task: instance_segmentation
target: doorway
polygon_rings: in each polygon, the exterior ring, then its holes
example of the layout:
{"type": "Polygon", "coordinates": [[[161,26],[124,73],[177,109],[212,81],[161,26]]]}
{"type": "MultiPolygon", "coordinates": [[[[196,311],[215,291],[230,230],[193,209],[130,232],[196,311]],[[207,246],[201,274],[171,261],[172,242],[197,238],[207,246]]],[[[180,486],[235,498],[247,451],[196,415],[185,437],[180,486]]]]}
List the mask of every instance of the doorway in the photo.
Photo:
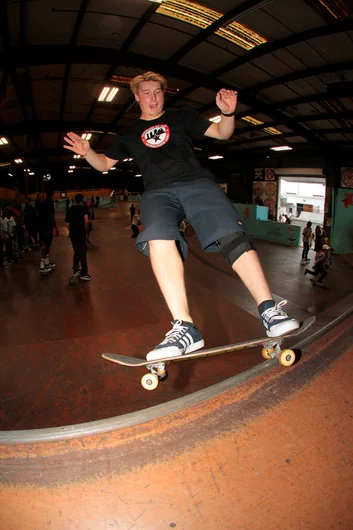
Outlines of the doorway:
{"type": "Polygon", "coordinates": [[[279,220],[284,216],[288,216],[292,219],[292,224],[304,228],[308,221],[312,222],[313,228],[317,225],[323,226],[324,221],[325,207],[326,181],[325,177],[299,176],[281,176],[278,180],[278,197],[277,220],[279,220]]]}

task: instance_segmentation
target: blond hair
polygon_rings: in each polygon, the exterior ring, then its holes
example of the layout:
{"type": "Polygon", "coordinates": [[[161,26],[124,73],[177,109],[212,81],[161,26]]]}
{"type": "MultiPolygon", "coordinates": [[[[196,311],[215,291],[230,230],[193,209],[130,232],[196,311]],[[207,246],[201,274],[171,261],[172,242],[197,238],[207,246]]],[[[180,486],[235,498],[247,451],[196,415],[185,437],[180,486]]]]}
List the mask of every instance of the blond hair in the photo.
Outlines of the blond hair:
{"type": "Polygon", "coordinates": [[[167,80],[161,75],[157,73],[150,71],[147,72],[141,75],[139,75],[132,79],[130,83],[130,87],[132,91],[135,95],[138,93],[139,89],[140,83],[146,81],[154,81],[159,82],[161,87],[164,92],[167,86],[167,80]]]}

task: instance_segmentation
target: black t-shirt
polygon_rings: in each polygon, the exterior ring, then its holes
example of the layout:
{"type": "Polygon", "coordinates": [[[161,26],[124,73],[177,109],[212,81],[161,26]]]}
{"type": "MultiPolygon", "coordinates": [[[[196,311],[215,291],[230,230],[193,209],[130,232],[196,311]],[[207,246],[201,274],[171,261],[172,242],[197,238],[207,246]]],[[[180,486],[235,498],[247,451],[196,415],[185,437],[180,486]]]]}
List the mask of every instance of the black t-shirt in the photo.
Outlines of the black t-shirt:
{"type": "Polygon", "coordinates": [[[38,207],[38,216],[37,221],[41,230],[53,230],[53,216],[55,212],[54,204],[52,200],[47,198],[43,201],[42,201],[38,207]]]}
{"type": "Polygon", "coordinates": [[[163,187],[175,182],[203,177],[213,178],[211,171],[202,167],[196,157],[193,149],[191,136],[203,135],[210,126],[210,122],[194,110],[184,109],[182,110],[168,110],[160,117],[152,121],[139,119],[131,125],[123,128],[115,137],[110,147],[105,154],[109,158],[116,160],[129,156],[133,158],[142,174],[146,190],[163,187]]]}
{"type": "Polygon", "coordinates": [[[69,231],[70,233],[70,237],[79,238],[85,239],[86,235],[84,215],[88,215],[88,211],[86,207],[82,205],[75,205],[70,207],[65,218],[65,222],[69,223],[70,227],[69,231]]]}

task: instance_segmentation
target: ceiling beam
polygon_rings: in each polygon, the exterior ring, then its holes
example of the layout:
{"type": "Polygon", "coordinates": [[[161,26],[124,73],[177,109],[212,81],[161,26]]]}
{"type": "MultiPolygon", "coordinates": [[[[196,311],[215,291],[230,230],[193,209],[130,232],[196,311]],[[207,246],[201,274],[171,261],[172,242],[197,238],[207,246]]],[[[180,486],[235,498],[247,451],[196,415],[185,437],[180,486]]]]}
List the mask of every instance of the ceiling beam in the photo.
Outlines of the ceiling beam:
{"type": "MultiPolygon", "coordinates": [[[[130,33],[121,47],[120,52],[124,53],[128,51],[128,50],[145,26],[149,21],[159,7],[158,3],[151,3],[144,14],[139,20],[130,33]]],[[[111,78],[119,64],[116,60],[109,68],[102,83],[109,83],[111,78]]],[[[89,120],[97,105],[99,102],[95,99],[92,103],[85,120],[89,120]]],[[[130,104],[126,104],[126,110],[128,110],[130,104]]]]}
{"type": "Polygon", "coordinates": [[[353,19],[344,19],[332,23],[328,25],[321,26],[317,28],[313,28],[305,31],[290,35],[282,39],[276,41],[268,42],[258,46],[227,64],[221,67],[212,74],[218,77],[254,60],[274,52],[291,46],[300,43],[310,40],[330,35],[348,32],[353,30],[353,19]]]}
{"type": "MultiPolygon", "coordinates": [[[[258,93],[259,91],[280,85],[314,76],[319,76],[328,73],[339,71],[351,70],[353,67],[353,61],[353,60],[336,63],[323,65],[313,68],[292,72],[289,74],[279,77],[274,78],[264,82],[245,88],[252,93],[258,93]]],[[[329,94],[327,97],[330,98],[329,94]]]]}
{"type": "Polygon", "coordinates": [[[71,38],[69,46],[70,52],[68,59],[66,63],[63,81],[62,86],[62,93],[60,105],[59,120],[60,124],[58,132],[58,148],[61,144],[62,124],[64,115],[66,100],[67,93],[69,82],[70,73],[72,64],[72,55],[74,50],[76,46],[77,40],[88,4],[89,4],[90,0],[82,0],[80,6],[71,38]]]}

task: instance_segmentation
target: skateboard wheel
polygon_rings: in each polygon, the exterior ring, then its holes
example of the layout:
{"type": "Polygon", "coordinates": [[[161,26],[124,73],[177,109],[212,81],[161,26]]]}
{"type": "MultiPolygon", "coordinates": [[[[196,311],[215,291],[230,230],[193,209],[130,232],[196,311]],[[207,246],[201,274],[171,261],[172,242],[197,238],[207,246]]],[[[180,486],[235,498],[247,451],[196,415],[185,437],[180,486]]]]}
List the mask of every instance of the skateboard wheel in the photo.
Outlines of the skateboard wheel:
{"type": "Polygon", "coordinates": [[[263,347],[261,352],[263,357],[264,358],[268,360],[273,358],[272,353],[273,355],[274,349],[275,348],[271,348],[269,349],[265,347],[263,347]]]}
{"type": "Polygon", "coordinates": [[[296,357],[294,352],[292,350],[288,349],[282,351],[279,357],[279,361],[281,365],[286,366],[291,366],[294,362],[296,357]]]}
{"type": "Polygon", "coordinates": [[[157,375],[153,374],[146,374],[142,377],[141,381],[142,387],[147,390],[153,390],[157,388],[159,381],[159,379],[157,375]]]}

